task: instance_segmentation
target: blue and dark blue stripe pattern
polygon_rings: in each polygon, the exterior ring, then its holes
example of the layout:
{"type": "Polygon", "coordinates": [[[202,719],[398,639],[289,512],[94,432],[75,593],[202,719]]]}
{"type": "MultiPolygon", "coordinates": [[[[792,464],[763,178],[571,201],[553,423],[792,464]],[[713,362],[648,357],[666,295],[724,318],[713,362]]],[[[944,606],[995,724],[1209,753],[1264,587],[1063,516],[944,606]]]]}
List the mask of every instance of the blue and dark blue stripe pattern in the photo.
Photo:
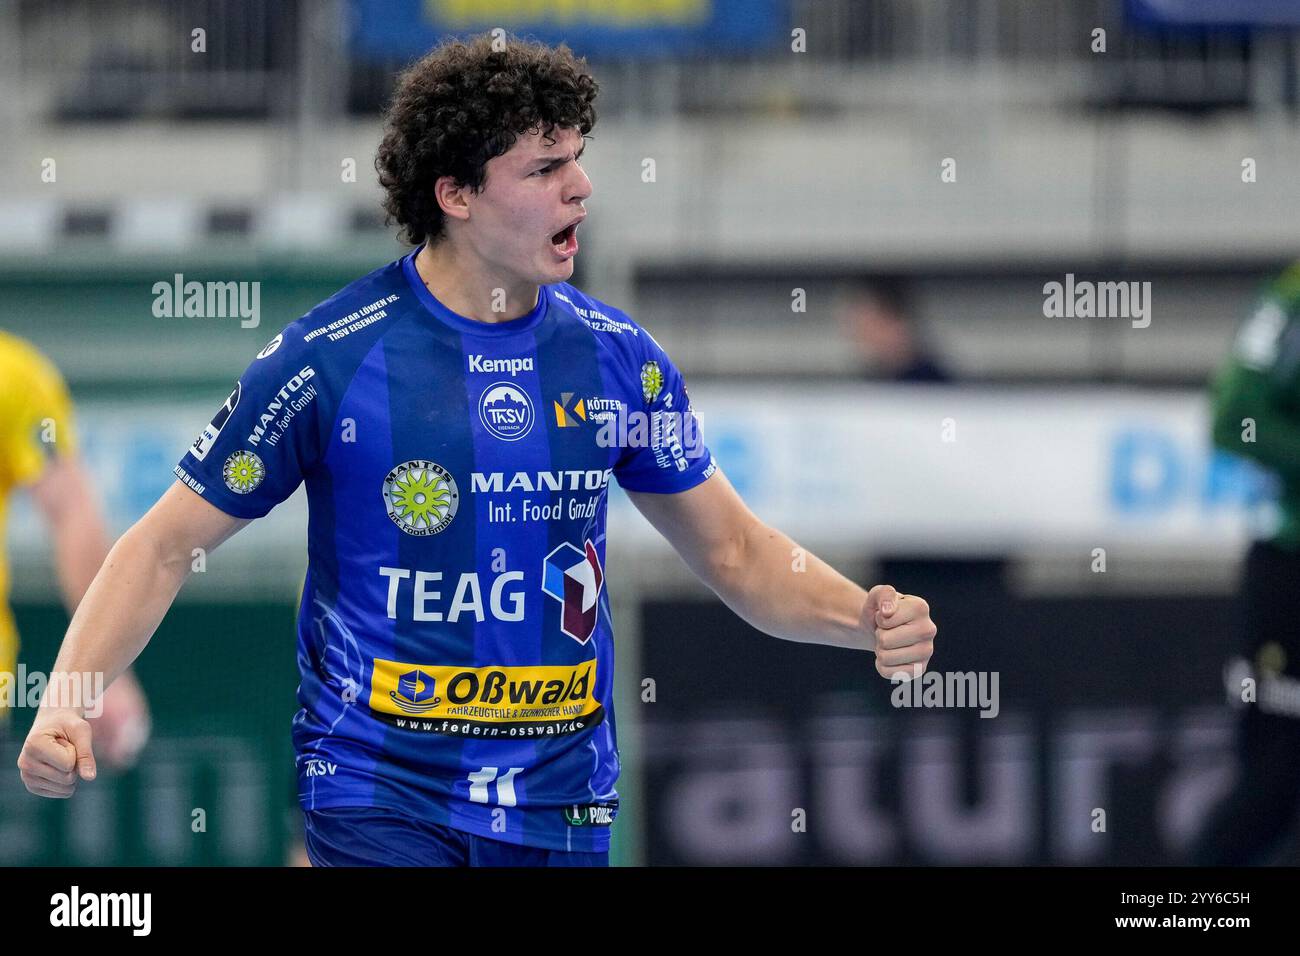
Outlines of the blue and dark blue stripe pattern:
{"type": "Polygon", "coordinates": [[[613,716],[614,647],[604,569],[607,496],[610,477],[634,492],[676,493],[700,484],[714,472],[680,375],[653,337],[624,314],[563,283],[542,287],[535,308],[517,319],[490,325],[455,314],[428,292],[409,255],[355,282],[284,329],[255,357],[229,398],[177,466],[177,478],[222,511],[240,518],[259,518],[305,483],[309,506],[309,568],[297,625],[301,685],[293,731],[303,808],[378,807],[518,845],[573,851],[604,852],[617,808],[618,757],[613,716]]]}

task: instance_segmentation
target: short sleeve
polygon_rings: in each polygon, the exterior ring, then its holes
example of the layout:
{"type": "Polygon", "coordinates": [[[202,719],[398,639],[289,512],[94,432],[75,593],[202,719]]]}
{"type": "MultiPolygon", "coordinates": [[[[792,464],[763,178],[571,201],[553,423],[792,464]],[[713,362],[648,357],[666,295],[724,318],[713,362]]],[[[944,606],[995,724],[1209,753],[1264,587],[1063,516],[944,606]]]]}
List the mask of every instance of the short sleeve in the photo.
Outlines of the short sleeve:
{"type": "Polygon", "coordinates": [[[72,404],[65,382],[54,364],[32,346],[22,343],[16,350],[12,365],[13,379],[5,385],[12,391],[14,412],[0,425],[0,459],[5,462],[10,481],[17,485],[29,485],[38,480],[51,460],[76,454],[77,443],[72,404]]]}
{"type": "Polygon", "coordinates": [[[270,342],[246,369],[223,404],[188,449],[174,470],[178,478],[195,492],[226,513],[239,518],[257,518],[263,516],[294,492],[322,453],[320,432],[321,378],[302,339],[302,331],[292,325],[270,342]]]}
{"type": "Polygon", "coordinates": [[[639,369],[639,381],[633,385],[641,395],[642,407],[636,420],[629,414],[629,426],[622,442],[623,451],[614,469],[614,476],[624,489],[637,492],[674,493],[684,491],[705,481],[717,468],[705,443],[699,421],[689,397],[682,375],[666,353],[645,329],[640,337],[645,349],[639,369]]]}

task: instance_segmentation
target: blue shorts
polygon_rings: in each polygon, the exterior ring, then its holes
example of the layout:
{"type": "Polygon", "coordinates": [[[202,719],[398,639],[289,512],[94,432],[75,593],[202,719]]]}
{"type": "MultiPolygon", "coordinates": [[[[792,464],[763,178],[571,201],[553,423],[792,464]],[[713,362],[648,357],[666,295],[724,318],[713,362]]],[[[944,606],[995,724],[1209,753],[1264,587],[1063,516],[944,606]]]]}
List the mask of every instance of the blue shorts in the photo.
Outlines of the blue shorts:
{"type": "Polygon", "coordinates": [[[608,852],[571,852],[510,844],[425,821],[389,809],[348,807],[304,811],[306,853],[313,866],[506,867],[538,866],[559,867],[586,866],[608,866],[608,852]]]}

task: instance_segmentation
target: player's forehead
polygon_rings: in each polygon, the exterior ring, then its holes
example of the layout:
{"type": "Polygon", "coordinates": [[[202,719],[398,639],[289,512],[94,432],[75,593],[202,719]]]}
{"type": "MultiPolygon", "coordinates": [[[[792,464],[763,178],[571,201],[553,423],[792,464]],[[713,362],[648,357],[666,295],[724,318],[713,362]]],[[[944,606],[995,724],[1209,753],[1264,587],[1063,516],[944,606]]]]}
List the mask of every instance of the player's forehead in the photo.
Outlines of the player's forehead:
{"type": "Polygon", "coordinates": [[[509,160],[525,163],[540,159],[552,159],[567,155],[583,147],[583,137],[578,129],[571,127],[561,127],[557,126],[545,133],[538,129],[531,130],[520,134],[513,145],[502,157],[509,160]]]}

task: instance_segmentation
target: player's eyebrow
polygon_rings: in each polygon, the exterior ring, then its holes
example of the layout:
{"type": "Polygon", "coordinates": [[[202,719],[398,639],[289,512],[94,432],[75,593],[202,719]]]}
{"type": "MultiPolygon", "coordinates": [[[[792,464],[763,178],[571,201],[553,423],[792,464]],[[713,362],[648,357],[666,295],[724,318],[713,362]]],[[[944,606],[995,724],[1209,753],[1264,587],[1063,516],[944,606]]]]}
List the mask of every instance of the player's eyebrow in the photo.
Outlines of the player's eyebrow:
{"type": "MultiPolygon", "coordinates": [[[[545,155],[541,155],[533,158],[529,163],[530,167],[543,168],[555,166],[568,161],[570,157],[566,156],[558,157],[553,157],[545,155]],[[539,163],[544,165],[538,167],[539,163]]],[[[587,144],[584,142],[572,158],[576,160],[582,156],[587,144]]]]}

